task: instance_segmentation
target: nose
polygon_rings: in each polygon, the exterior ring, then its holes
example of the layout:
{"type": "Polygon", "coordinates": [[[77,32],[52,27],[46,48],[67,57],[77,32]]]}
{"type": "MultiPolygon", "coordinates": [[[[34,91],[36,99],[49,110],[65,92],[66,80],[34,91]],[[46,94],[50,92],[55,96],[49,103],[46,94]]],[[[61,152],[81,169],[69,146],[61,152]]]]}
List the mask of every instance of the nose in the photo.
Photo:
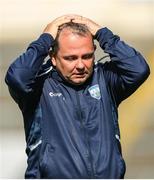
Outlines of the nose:
{"type": "Polygon", "coordinates": [[[82,59],[78,59],[76,66],[76,69],[79,71],[83,71],[85,67],[84,63],[83,63],[82,59]]]}

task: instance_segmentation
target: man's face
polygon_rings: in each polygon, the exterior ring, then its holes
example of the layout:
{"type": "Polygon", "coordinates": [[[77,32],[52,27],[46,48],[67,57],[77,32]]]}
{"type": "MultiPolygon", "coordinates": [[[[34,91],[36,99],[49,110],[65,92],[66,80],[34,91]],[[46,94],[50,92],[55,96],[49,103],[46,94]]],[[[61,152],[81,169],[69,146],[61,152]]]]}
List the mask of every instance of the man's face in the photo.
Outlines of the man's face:
{"type": "Polygon", "coordinates": [[[61,73],[61,74],[64,78],[66,80],[72,84],[79,85],[84,83],[91,75],[93,71],[94,59],[94,54],[95,48],[94,46],[92,37],[90,33],[85,35],[86,36],[81,36],[77,34],[72,33],[71,30],[67,29],[63,29],[59,36],[58,40],[59,44],[59,48],[58,52],[52,59],[53,65],[56,66],[57,71],[61,73]]]}

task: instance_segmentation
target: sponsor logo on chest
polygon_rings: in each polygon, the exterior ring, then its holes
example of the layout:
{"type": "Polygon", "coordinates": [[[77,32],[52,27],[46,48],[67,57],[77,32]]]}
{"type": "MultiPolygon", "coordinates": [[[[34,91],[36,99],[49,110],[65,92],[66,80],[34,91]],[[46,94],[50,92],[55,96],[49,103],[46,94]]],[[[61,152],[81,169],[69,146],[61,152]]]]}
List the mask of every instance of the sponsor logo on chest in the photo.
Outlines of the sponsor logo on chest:
{"type": "Polygon", "coordinates": [[[97,84],[92,86],[88,89],[88,90],[91,96],[92,97],[99,100],[101,99],[101,95],[99,85],[97,84]]]}
{"type": "Polygon", "coordinates": [[[57,93],[49,92],[49,96],[52,97],[58,97],[62,96],[62,93],[57,93]]]}

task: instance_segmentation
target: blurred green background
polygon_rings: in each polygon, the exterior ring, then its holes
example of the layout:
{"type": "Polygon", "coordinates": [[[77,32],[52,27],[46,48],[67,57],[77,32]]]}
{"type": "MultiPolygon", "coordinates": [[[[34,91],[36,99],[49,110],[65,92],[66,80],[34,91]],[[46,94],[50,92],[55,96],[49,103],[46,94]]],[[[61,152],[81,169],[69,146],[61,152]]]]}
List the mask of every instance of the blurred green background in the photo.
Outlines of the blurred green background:
{"type": "MultiPolygon", "coordinates": [[[[7,87],[4,82],[4,77],[7,69],[11,62],[18,56],[25,51],[29,43],[38,38],[47,24],[55,18],[64,14],[73,13],[88,17],[92,19],[104,27],[105,26],[112,30],[114,34],[118,34],[123,40],[140,51],[147,60],[151,70],[151,74],[147,81],[130,97],[122,103],[119,109],[119,118],[122,140],[123,154],[126,161],[127,169],[125,178],[137,178],[141,179],[154,178],[154,72],[154,0],[25,0],[0,0],[0,178],[24,178],[24,173],[26,166],[25,141],[22,118],[21,114],[17,106],[8,93],[7,87]]],[[[103,55],[102,51],[98,48],[96,56],[98,58],[103,55]]]]}

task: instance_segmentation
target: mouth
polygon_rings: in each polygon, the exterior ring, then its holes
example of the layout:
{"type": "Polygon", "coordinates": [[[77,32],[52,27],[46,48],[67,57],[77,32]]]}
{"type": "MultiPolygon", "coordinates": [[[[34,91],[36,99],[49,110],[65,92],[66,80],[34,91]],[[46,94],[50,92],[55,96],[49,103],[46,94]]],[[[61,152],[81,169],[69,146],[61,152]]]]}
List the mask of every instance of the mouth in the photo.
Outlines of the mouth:
{"type": "Polygon", "coordinates": [[[74,73],[70,75],[72,76],[67,76],[66,78],[71,84],[80,85],[84,83],[89,77],[90,76],[88,72],[82,72],[78,73],[74,73]]]}
{"type": "Polygon", "coordinates": [[[88,74],[84,72],[85,73],[77,73],[73,75],[78,78],[83,78],[88,74]]]}

